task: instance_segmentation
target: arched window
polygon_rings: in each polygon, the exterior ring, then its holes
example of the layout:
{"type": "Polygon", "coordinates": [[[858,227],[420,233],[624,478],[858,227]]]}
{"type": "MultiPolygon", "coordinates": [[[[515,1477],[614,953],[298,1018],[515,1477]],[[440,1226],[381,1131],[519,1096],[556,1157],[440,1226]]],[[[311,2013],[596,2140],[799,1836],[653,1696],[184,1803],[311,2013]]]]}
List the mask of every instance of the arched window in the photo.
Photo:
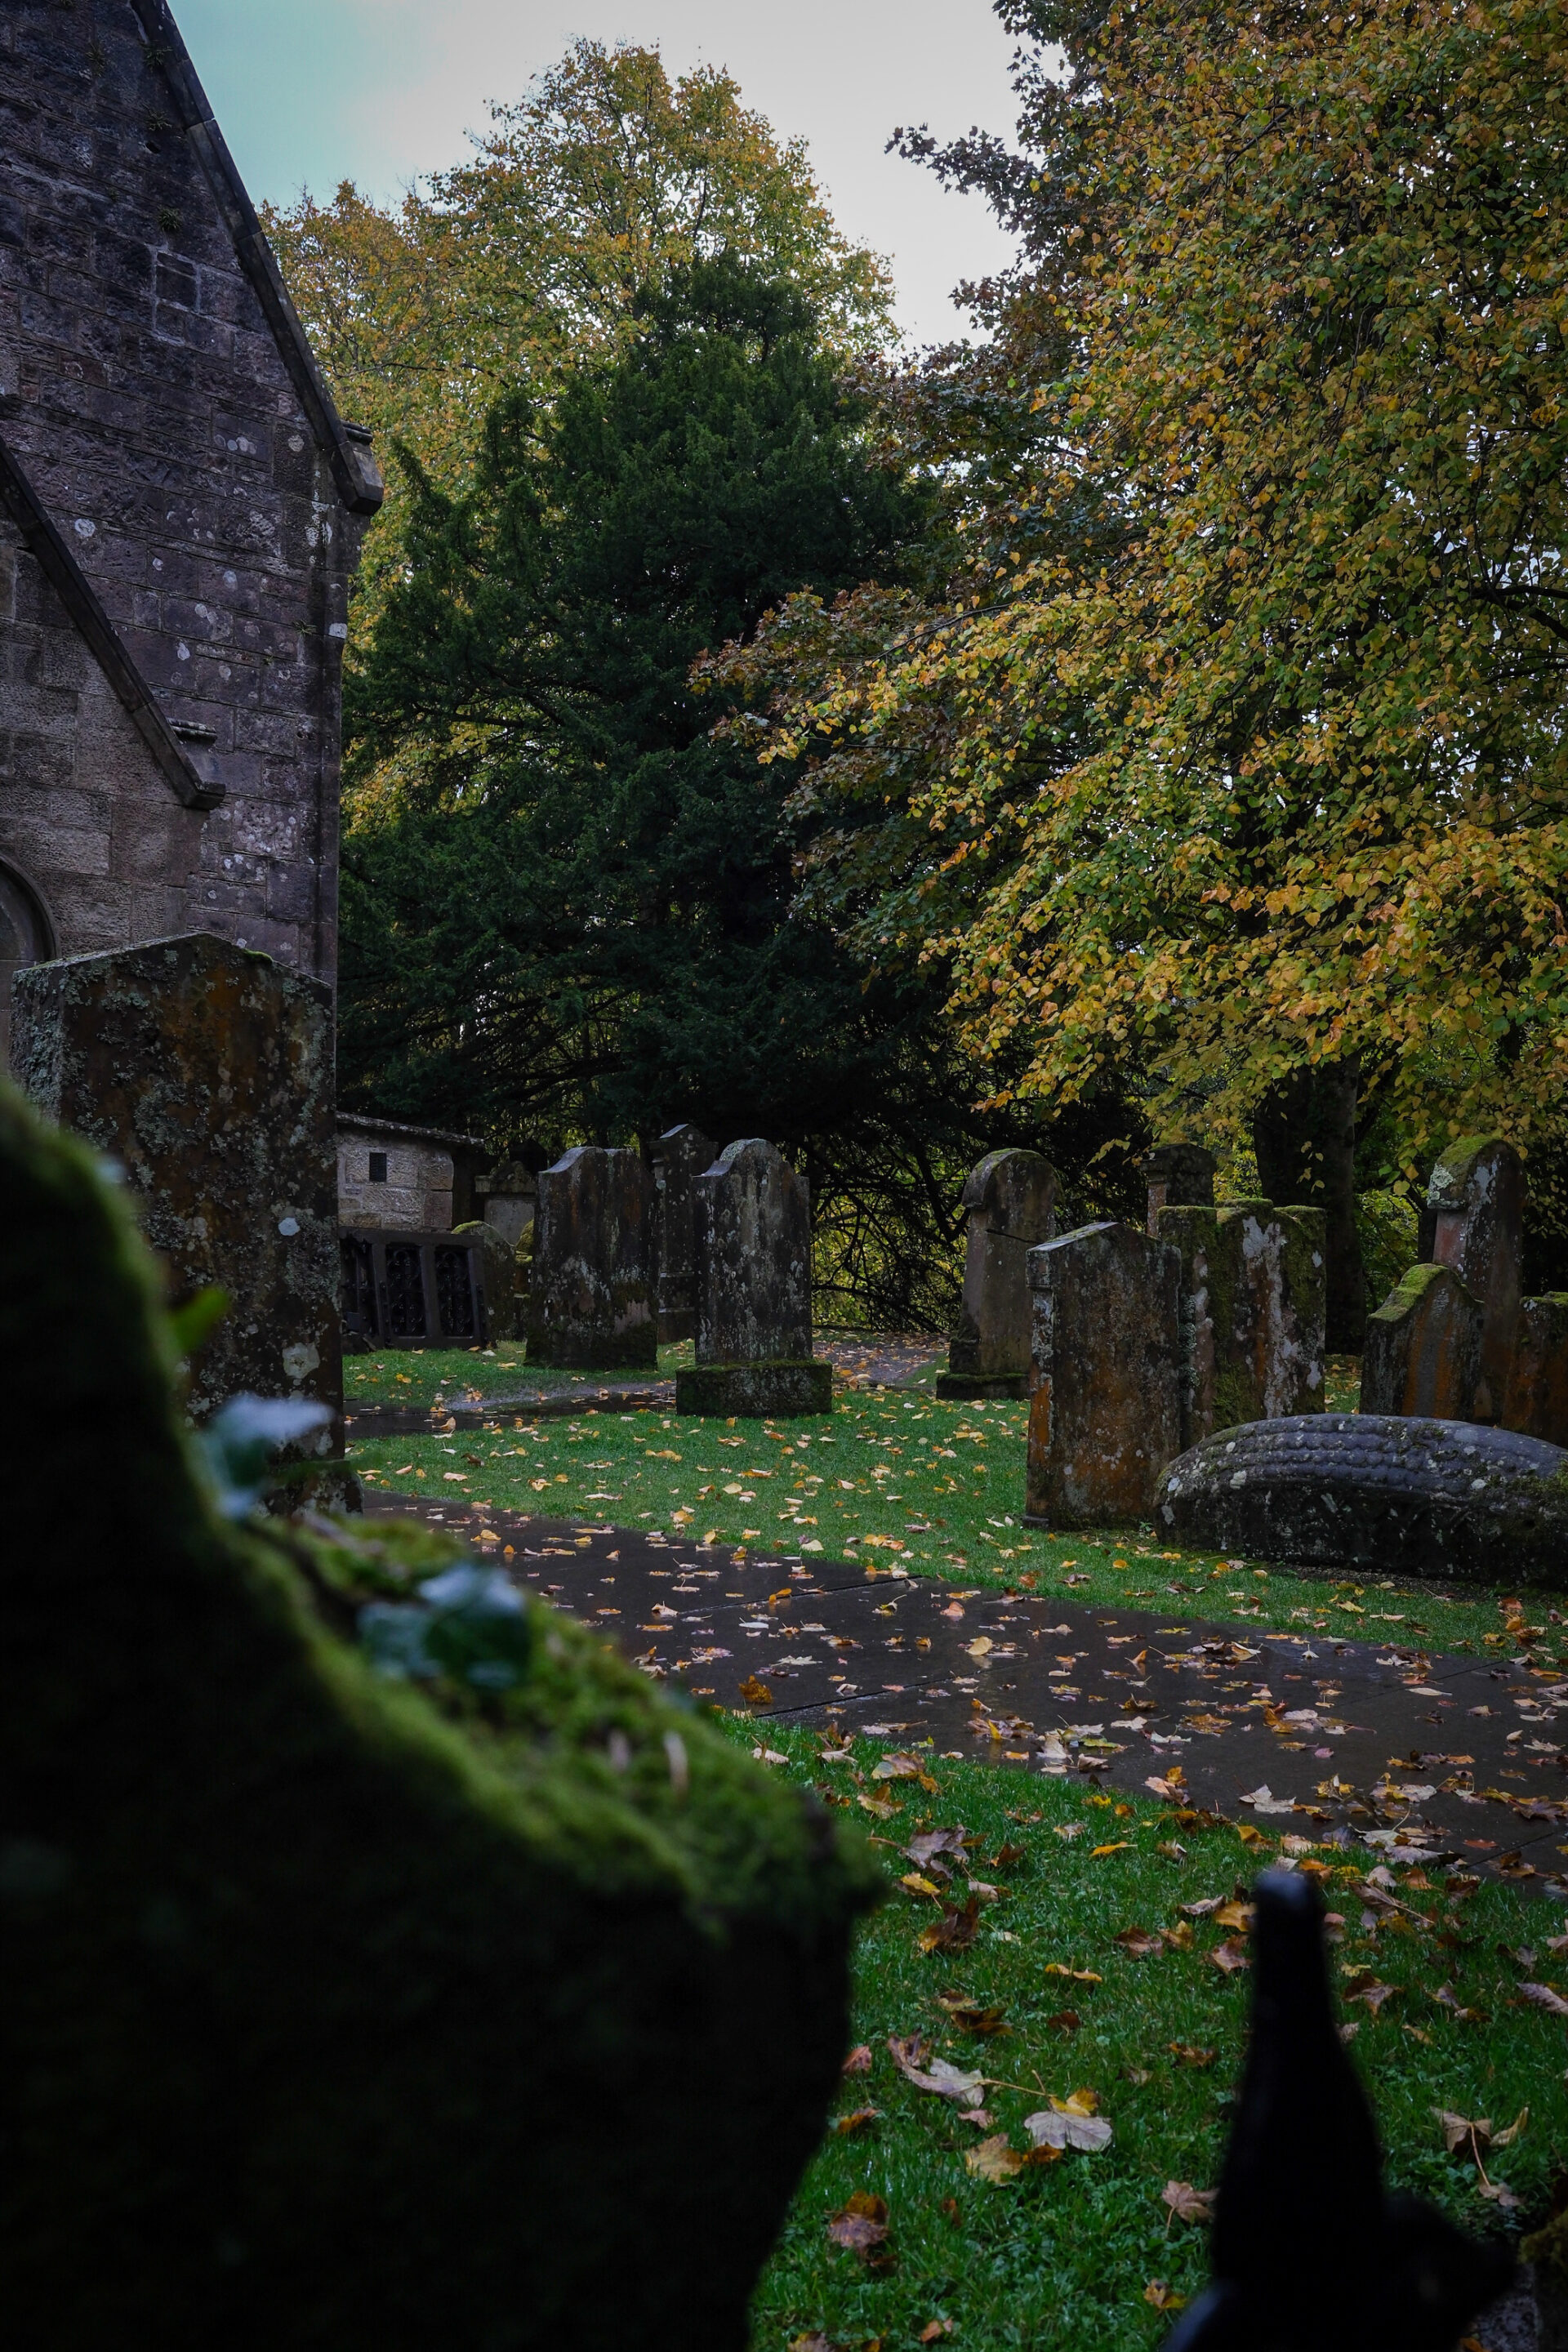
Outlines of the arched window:
{"type": "Polygon", "coordinates": [[[34,892],[18,874],[0,862],[0,1068],[8,1069],[9,1033],[12,976],[16,970],[50,958],[55,950],[47,919],[34,892]]]}

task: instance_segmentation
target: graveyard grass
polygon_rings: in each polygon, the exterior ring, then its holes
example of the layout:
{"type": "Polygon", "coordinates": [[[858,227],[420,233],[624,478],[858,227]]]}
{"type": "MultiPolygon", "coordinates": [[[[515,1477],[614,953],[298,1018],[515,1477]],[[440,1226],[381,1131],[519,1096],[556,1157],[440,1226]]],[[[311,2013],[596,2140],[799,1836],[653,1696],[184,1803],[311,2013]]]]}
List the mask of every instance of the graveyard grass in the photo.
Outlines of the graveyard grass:
{"type": "MultiPolygon", "coordinates": [[[[902,2352],[943,2326],[959,2346],[1068,2352],[1159,2344],[1171,2322],[1150,2292],[1191,2296],[1207,2274],[1204,2230],[1169,2215],[1166,2183],[1215,2187],[1243,2051],[1249,1977],[1213,1958],[1246,1933],[1181,1906],[1240,1895],[1279,1843],[1257,1832],[1176,1822],[1168,1808],[918,1751],[934,1790],[910,1778],[876,1778],[893,1764],[884,1743],[858,1740],[843,1761],[828,1737],[730,1718],[729,1727],[781,1773],[858,1816],[880,1842],[889,1900],[859,1932],[853,2040],[869,2053],[868,2070],[846,2075],[835,2122],[806,2173],[754,2302],[753,2352],[781,2352],[799,2339],[902,2352]],[[897,1884],[913,1865],[899,1850],[917,1830],[962,1825],[973,1839],[972,1869],[988,1887],[971,1945],[923,1953],[918,1939],[941,1916],[937,1901],[897,1884]],[[992,2182],[965,2160],[998,2134],[1016,2153],[1028,2148],[1024,2117],[1077,2092],[1092,2093],[1110,2144],[992,2182]],[[901,2077],[887,2040],[919,2033],[951,2064],[985,2075],[986,2127],[901,2077]],[[835,2245],[826,2226],[857,2193],[886,2201],[885,2268],[835,2245]],[[1129,1930],[1173,1931],[1177,1945],[1139,1960],[1116,1938],[1129,1930]],[[942,2000],[972,2003],[987,2031],[966,2030],[942,2000]]],[[[1520,2199],[1513,2226],[1538,2221],[1568,2147],[1568,2024],[1520,2000],[1521,1981],[1568,1982],[1568,1962],[1550,1950],[1563,1915],[1508,1887],[1407,1873],[1397,1883],[1404,1909],[1369,1931],[1355,1888],[1370,1864],[1295,1840],[1344,1926],[1331,1963],[1386,2150],[1389,2180],[1431,2200],[1479,2234],[1506,2227],[1505,2209],[1483,2197],[1474,2163],[1447,2154],[1436,2108],[1523,2129],[1487,2160],[1486,2177],[1520,2199]],[[1388,1993],[1346,2000],[1349,1984],[1368,1973],[1388,1993]]]]}
{"type": "MultiPolygon", "coordinates": [[[[508,1412],[494,1429],[351,1442],[350,1459],[371,1494],[396,1492],[541,1516],[653,1529],[825,1559],[858,1556],[883,1573],[892,1566],[979,1586],[1016,1584],[1093,1604],[1139,1607],[1261,1630],[1312,1631],[1440,1653],[1514,1650],[1522,1632],[1506,1603],[1524,1598],[1531,1654],[1542,1664],[1568,1655],[1560,1613],[1545,1595],[1521,1596],[1500,1588],[1308,1575],[1176,1549],[1135,1528],[1056,1535],[1023,1528],[1025,1405],[943,1403],[925,1386],[912,1393],[839,1390],[831,1417],[728,1424],[651,1410],[626,1415],[585,1407],[574,1419],[508,1412]]],[[[458,1350],[350,1359],[349,1402],[425,1402],[459,1393],[549,1385],[523,1369],[520,1349],[491,1359],[458,1350]]]]}

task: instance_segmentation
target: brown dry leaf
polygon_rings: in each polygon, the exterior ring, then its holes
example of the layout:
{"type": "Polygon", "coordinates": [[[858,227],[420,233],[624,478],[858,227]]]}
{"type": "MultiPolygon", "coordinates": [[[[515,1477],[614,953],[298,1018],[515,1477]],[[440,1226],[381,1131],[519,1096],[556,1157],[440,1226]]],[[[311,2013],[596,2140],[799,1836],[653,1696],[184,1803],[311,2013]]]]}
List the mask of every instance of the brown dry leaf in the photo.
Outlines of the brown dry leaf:
{"type": "Polygon", "coordinates": [[[994,2185],[1002,2184],[1016,2178],[1025,2168],[1026,2156],[1010,2146],[1007,2135],[1004,2132],[994,2135],[964,2153],[966,2169],[973,2176],[994,2185]]]}
{"type": "Polygon", "coordinates": [[[1189,2183],[1171,2180],[1162,2192],[1162,2200],[1169,2209],[1167,2229],[1173,2219],[1207,2225],[1212,2220],[1215,2190],[1199,2190],[1189,2183]]]}
{"type": "Polygon", "coordinates": [[[1486,2023],[1486,2012],[1462,2005],[1449,1987],[1444,1986],[1430,1993],[1430,1997],[1436,2004],[1442,2007],[1453,2016],[1458,2023],[1486,2023]]]}
{"type": "Polygon", "coordinates": [[[938,1784],[917,1759],[906,1753],[895,1752],[881,1757],[872,1768],[872,1780],[882,1781],[892,1780],[913,1779],[929,1793],[937,1793],[938,1784]]]}
{"type": "Polygon", "coordinates": [[[1207,1917],[1218,1912],[1225,1898],[1216,1896],[1182,1905],[1180,1908],[1186,1917],[1196,1919],[1207,1917]]]}
{"type": "Polygon", "coordinates": [[[877,1797],[861,1794],[857,1797],[857,1805],[882,1822],[889,1821],[904,1809],[902,1805],[886,1797],[877,1797]]]}
{"type": "Polygon", "coordinates": [[[924,1870],[943,1857],[950,1856],[956,1861],[963,1861],[966,1832],[960,1823],[955,1828],[921,1832],[911,1837],[904,1849],[905,1855],[919,1868],[924,1870]]]}
{"type": "Polygon", "coordinates": [[[851,2050],[844,2061],[841,2071],[846,2077],[870,2073],[872,2065],[872,2053],[868,2045],[861,2044],[851,2050]]]}
{"type": "Polygon", "coordinates": [[[1016,1843],[1005,1843],[999,1846],[991,1860],[991,1866],[998,1871],[1008,1869],[1027,1859],[1028,1848],[1016,1843]]]}
{"type": "Polygon", "coordinates": [[[889,2037],[888,2045],[896,2064],[902,2073],[911,2068],[923,2066],[931,2053],[932,2045],[928,2035],[918,2032],[909,2036],[889,2037]]]}
{"type": "Polygon", "coordinates": [[[754,1675],[749,1675],[739,1686],[740,1696],[750,1705],[764,1705],[772,1703],[773,1694],[769,1686],[754,1675]]]}
{"type": "Polygon", "coordinates": [[[1103,1980],[1100,1975],[1095,1972],[1082,1969],[1077,1969],[1061,1963],[1045,1963],[1042,1971],[1045,1975],[1068,1979],[1073,1981],[1098,1985],[1103,1980]]]}
{"type": "Polygon", "coordinates": [[[998,2005],[984,2005],[960,1996],[939,1996],[939,2005],[960,2030],[975,2034],[990,2035],[1008,2031],[1004,2006],[998,2005]]]}
{"type": "Polygon", "coordinates": [[[910,1872],[900,1877],[899,1884],[912,1895],[941,1900],[941,1890],[932,1881],[918,1872],[910,1872]]]}
{"type": "Polygon", "coordinates": [[[1157,1933],[1150,1933],[1139,1927],[1133,1927],[1119,1932],[1114,1939],[1132,1959],[1140,1960],[1162,1955],[1165,1948],[1162,1937],[1157,1933]]]}
{"type": "Polygon", "coordinates": [[[1216,1906],[1213,1913],[1213,1924],[1226,1930],[1250,1928],[1255,1908],[1249,1902],[1233,1898],[1216,1906]]]}
{"type": "Polygon", "coordinates": [[[1447,2152],[1451,2155],[1463,2149],[1475,2161],[1490,2147],[1492,2134],[1491,2123],[1489,2118],[1468,2119],[1455,2111],[1435,2108],[1433,2112],[1439,2122],[1447,2152]]]}
{"type": "Polygon", "coordinates": [[[1145,1779],[1144,1787],[1158,1796],[1168,1801],[1178,1801],[1184,1793],[1181,1784],[1180,1767],[1173,1769],[1166,1777],[1150,1776],[1145,1779]]]}
{"type": "Polygon", "coordinates": [[[1217,2054],[1216,2050],[1197,2045],[1173,2042],[1167,2046],[1178,2063],[1200,2070],[1205,2069],[1213,2063],[1217,2054]]]}
{"type": "Polygon", "coordinates": [[[1170,2288],[1164,2281],[1150,2280],[1143,2290],[1143,2300],[1158,2311],[1173,2311],[1185,2307],[1186,2298],[1170,2288]]]}
{"type": "Polygon", "coordinates": [[[1208,1958],[1226,1975],[1248,1969],[1250,1962],[1244,1944],[1234,1938],[1228,1938],[1209,1953],[1208,1958]]]}
{"type": "Polygon", "coordinates": [[[1100,1845],[1090,1849],[1089,1859],[1101,1858],[1119,1851],[1127,1850],[1131,1841],[1119,1841],[1100,1845]]]}
{"type": "Polygon", "coordinates": [[[944,2319],[934,2319],[920,2331],[917,2340],[921,2346],[937,2342],[952,2332],[951,2323],[944,2319]]]}
{"type": "Polygon", "coordinates": [[[917,1940],[919,1950],[927,1953],[939,1949],[960,1949],[973,1944],[976,1939],[979,1903],[973,1895],[962,1908],[946,1903],[939,1920],[922,1931],[917,1940]]]}
{"type": "Polygon", "coordinates": [[[973,2107],[981,2105],[984,2095],[982,2073],[963,2071],[940,2057],[928,2060],[929,2044],[923,2035],[909,2037],[889,2037],[889,2049],[900,2073],[917,2088],[973,2107]]]}
{"type": "Polygon", "coordinates": [[[1026,2117],[1023,2125],[1036,2147],[1063,2150],[1069,2148],[1088,2153],[1097,2152],[1111,2143],[1112,2128],[1108,2121],[1074,2104],[1079,2094],[1064,2103],[1053,2100],[1051,2106],[1026,2117]]]}
{"type": "Polygon", "coordinates": [[[839,2212],[829,2219],[826,2226],[831,2242],[864,2256],[883,2244],[889,2234],[888,2208],[884,2200],[868,2192],[857,2191],[839,2212]]]}
{"type": "Polygon", "coordinates": [[[1362,1970],[1351,1979],[1343,1989],[1344,1999],[1365,2004],[1373,2016],[1378,2015],[1386,2000],[1394,1996],[1398,1989],[1380,1979],[1370,1970],[1362,1970]]]}
{"type": "Polygon", "coordinates": [[[1194,1939],[1194,1933],[1190,1922],[1182,1920],[1175,1927],[1164,1928],[1161,1931],[1163,1941],[1170,1949],[1184,1951],[1192,1948],[1194,1939]]]}
{"type": "Polygon", "coordinates": [[[1250,1823],[1236,1824],[1236,1832],[1244,1844],[1250,1846],[1262,1844],[1264,1841],[1262,1832],[1250,1823]]]}
{"type": "Polygon", "coordinates": [[[1568,2016],[1568,2000],[1545,1983],[1526,1981],[1517,1988],[1519,1998],[1531,2005],[1539,2007],[1554,2016],[1568,2016]]]}
{"type": "Polygon", "coordinates": [[[1509,2146],[1522,2136],[1528,2125],[1530,2111],[1527,2106],[1521,2110],[1512,2125],[1494,2134],[1492,2137],[1492,2147],[1499,2148],[1509,2146]]]}
{"type": "Polygon", "coordinates": [[[847,2137],[863,2131],[880,2119],[880,2112],[872,2106],[865,2106],[847,2113],[836,2119],[832,2126],[834,2135],[847,2137]]]}

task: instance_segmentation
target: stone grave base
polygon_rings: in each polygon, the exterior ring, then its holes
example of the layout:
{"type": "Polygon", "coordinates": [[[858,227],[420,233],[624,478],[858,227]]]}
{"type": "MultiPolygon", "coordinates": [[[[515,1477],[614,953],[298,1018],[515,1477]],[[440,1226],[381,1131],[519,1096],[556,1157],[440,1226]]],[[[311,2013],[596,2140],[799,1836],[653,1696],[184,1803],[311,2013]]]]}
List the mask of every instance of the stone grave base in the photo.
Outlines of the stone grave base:
{"type": "Polygon", "coordinates": [[[939,1399],[956,1402],[1023,1400],[1028,1394],[1028,1377],[1027,1373],[986,1375],[949,1370],[937,1375],[935,1392],[939,1399]]]}
{"type": "Polygon", "coordinates": [[[622,1332],[591,1336],[558,1332],[542,1340],[536,1330],[530,1333],[526,1349],[526,1362],[535,1368],[566,1371],[657,1371],[658,1336],[656,1324],[650,1319],[622,1332]]]}
{"type": "Polygon", "coordinates": [[[768,1360],[752,1363],[700,1365],[677,1374],[677,1413],[712,1418],[823,1415],[832,1412],[832,1364],[823,1360],[768,1360]]]}
{"type": "Polygon", "coordinates": [[[1173,1460],[1163,1475],[1152,1515],[1156,1528],[1185,1546],[1291,1563],[1351,1567],[1385,1574],[1445,1576],[1568,1586],[1568,1451],[1521,1434],[1476,1423],[1401,1415],[1316,1413],[1276,1418],[1224,1431],[1173,1460]]]}

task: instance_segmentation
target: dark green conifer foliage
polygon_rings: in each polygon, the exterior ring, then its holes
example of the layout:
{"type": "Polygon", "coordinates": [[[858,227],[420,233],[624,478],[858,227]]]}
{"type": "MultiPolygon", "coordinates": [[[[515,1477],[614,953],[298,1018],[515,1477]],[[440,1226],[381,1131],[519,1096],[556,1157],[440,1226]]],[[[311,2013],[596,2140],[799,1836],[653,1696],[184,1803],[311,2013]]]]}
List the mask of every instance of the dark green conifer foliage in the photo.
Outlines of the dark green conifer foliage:
{"type": "Polygon", "coordinates": [[[384,815],[363,814],[345,853],[342,1069],[349,1096],[411,1115],[618,1140],[692,1116],[717,1134],[764,1133],[788,1144],[861,1126],[880,1109],[916,1131],[934,1087],[930,1035],[941,992],[908,980],[863,991],[859,971],[823,928],[790,919],[791,842],[781,810],[788,779],[757,765],[754,741],[711,740],[722,706],[687,683],[694,656],[752,630],[766,609],[803,585],[826,594],[895,566],[927,503],[868,446],[866,404],[837,380],[800,295],[723,261],[690,269],[645,299],[643,335],[620,362],[584,368],[548,417],[514,392],[492,411],[472,492],[454,500],[417,478],[409,566],[349,694],[353,778],[395,766],[405,783],[384,815]]]}

